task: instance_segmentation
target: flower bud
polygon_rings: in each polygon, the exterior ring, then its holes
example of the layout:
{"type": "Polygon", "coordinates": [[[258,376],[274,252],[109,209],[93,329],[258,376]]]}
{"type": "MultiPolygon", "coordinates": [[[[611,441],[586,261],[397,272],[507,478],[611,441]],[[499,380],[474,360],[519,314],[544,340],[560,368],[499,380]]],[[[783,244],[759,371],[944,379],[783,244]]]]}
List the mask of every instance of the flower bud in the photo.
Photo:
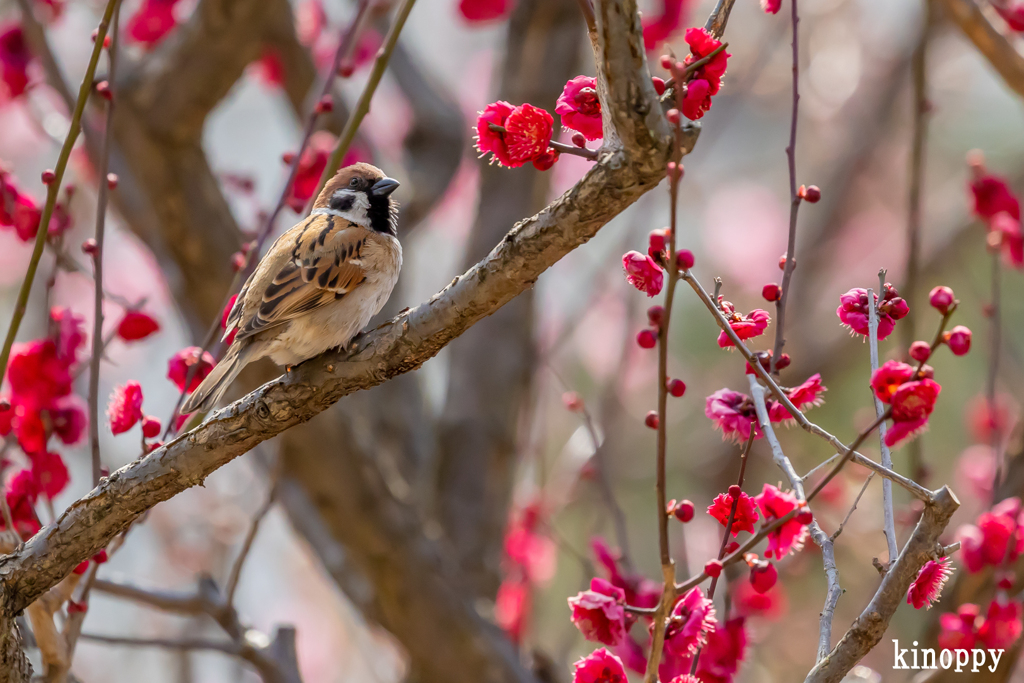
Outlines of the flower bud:
{"type": "Polygon", "coordinates": [[[52,183],[56,179],[55,172],[51,169],[45,169],[41,175],[41,179],[44,185],[48,185],[52,183]]]}
{"type": "Polygon", "coordinates": [[[684,250],[677,251],[676,260],[677,269],[682,270],[688,270],[694,266],[695,260],[693,253],[689,250],[684,250]]]}
{"type": "Polygon", "coordinates": [[[241,251],[233,253],[231,261],[233,271],[237,272],[241,270],[245,267],[247,259],[245,255],[241,251]]]}
{"type": "Polygon", "coordinates": [[[801,524],[805,525],[810,524],[813,520],[813,514],[806,506],[804,502],[802,511],[794,519],[801,524]]]}
{"type": "Polygon", "coordinates": [[[968,353],[970,349],[972,333],[966,326],[956,326],[950,331],[944,334],[943,339],[949,347],[952,353],[956,356],[962,356],[968,353]]]}
{"type": "Polygon", "coordinates": [[[672,108],[666,112],[666,118],[670,124],[675,125],[679,125],[681,119],[681,115],[678,109],[672,108]]]}
{"type": "Polygon", "coordinates": [[[779,370],[784,369],[791,364],[791,358],[788,353],[782,353],[776,363],[776,369],[779,370]]]}
{"type": "Polygon", "coordinates": [[[714,559],[707,562],[704,567],[704,571],[709,577],[716,578],[721,575],[723,568],[721,561],[714,559]]]}
{"type": "Polygon", "coordinates": [[[671,56],[667,55],[662,55],[660,59],[660,63],[663,69],[667,70],[671,70],[673,66],[673,60],[671,56]]]}
{"type": "Polygon", "coordinates": [[[533,166],[540,171],[547,171],[556,163],[559,157],[559,152],[550,147],[548,150],[534,158],[532,161],[533,166]]]}
{"type": "Polygon", "coordinates": [[[997,576],[997,586],[1000,590],[1007,591],[1011,590],[1013,588],[1015,579],[1013,572],[1008,571],[1004,572],[1000,572],[997,576]]]}
{"type": "Polygon", "coordinates": [[[923,362],[927,361],[931,353],[930,345],[924,341],[919,340],[912,343],[909,349],[909,354],[912,359],[919,362],[923,362]]]}
{"type": "Polygon", "coordinates": [[[954,291],[950,288],[945,286],[937,286],[930,291],[929,298],[930,305],[944,315],[946,314],[955,301],[954,291]]]}
{"type": "Polygon", "coordinates": [[[728,489],[728,493],[731,498],[735,501],[742,493],[742,489],[739,485],[733,484],[728,489]]]}
{"type": "MultiPolygon", "coordinates": [[[[779,259],[778,265],[780,270],[785,271],[787,263],[788,258],[788,254],[784,253],[779,259]]],[[[796,261],[794,258],[793,266],[794,271],[796,267],[796,261]]]]}
{"type": "Polygon", "coordinates": [[[291,165],[295,161],[296,155],[294,152],[286,152],[282,154],[281,159],[282,163],[286,165],[291,165]]]}
{"type": "Polygon", "coordinates": [[[776,584],[778,577],[777,571],[775,567],[771,562],[765,561],[760,561],[751,566],[749,579],[752,587],[756,592],[762,594],[767,593],[776,584]]]}
{"type": "Polygon", "coordinates": [[[669,228],[664,228],[651,231],[649,235],[649,254],[651,255],[662,252],[666,247],[669,237],[669,228]]]}
{"type": "Polygon", "coordinates": [[[659,417],[657,412],[652,410],[648,412],[645,418],[645,425],[652,429],[657,429],[660,423],[659,417]]]}
{"type": "Polygon", "coordinates": [[[657,344],[657,337],[656,333],[649,329],[643,329],[638,334],[636,339],[638,344],[641,348],[648,349],[654,348],[657,344]]]}
{"type": "Polygon", "coordinates": [[[159,419],[153,416],[145,416],[142,423],[142,433],[145,438],[154,438],[159,435],[162,427],[161,422],[159,419]]]}
{"type": "Polygon", "coordinates": [[[918,374],[918,379],[934,379],[934,369],[931,365],[924,364],[918,374]]]}
{"type": "Polygon", "coordinates": [[[686,386],[682,380],[678,379],[673,379],[668,381],[667,386],[668,392],[674,397],[681,397],[685,394],[686,386]]]}
{"type": "Polygon", "coordinates": [[[812,203],[817,203],[821,198],[821,191],[816,185],[806,186],[801,185],[798,191],[798,196],[805,201],[812,203]]]}
{"type": "Polygon", "coordinates": [[[317,103],[314,110],[316,114],[321,114],[333,111],[333,98],[328,94],[322,97],[317,103]]]}
{"type": "Polygon", "coordinates": [[[664,317],[665,308],[659,305],[654,305],[649,308],[647,312],[648,320],[649,325],[657,329],[661,327],[664,317]]]}
{"type": "Polygon", "coordinates": [[[584,404],[580,395],[574,391],[565,391],[562,396],[562,400],[567,409],[573,412],[580,412],[583,410],[584,404]]]}
{"type": "Polygon", "coordinates": [[[571,140],[572,144],[579,148],[586,148],[586,139],[584,135],[578,132],[572,134],[571,140]]]}
{"type": "Polygon", "coordinates": [[[348,78],[352,76],[355,70],[355,66],[351,60],[347,60],[339,66],[338,75],[342,78],[348,78]]]}
{"type": "Polygon", "coordinates": [[[98,95],[110,102],[113,98],[113,94],[109,82],[103,79],[96,84],[95,89],[98,95]]]}
{"type": "Polygon", "coordinates": [[[726,554],[731,554],[735,552],[740,548],[739,543],[735,541],[731,541],[726,547],[725,550],[726,554]]]}
{"type": "Polygon", "coordinates": [[[680,522],[687,523],[693,519],[695,514],[695,508],[692,502],[684,499],[672,507],[672,513],[680,522]]]}
{"type": "Polygon", "coordinates": [[[81,248],[84,253],[91,256],[95,255],[97,253],[98,247],[95,239],[91,238],[87,238],[82,244],[81,248]]]}
{"type": "Polygon", "coordinates": [[[660,96],[665,92],[667,87],[666,82],[662,79],[658,77],[652,77],[652,81],[654,89],[657,95],[660,96]]]}
{"type": "Polygon", "coordinates": [[[769,302],[775,302],[780,300],[782,292],[781,287],[775,283],[768,283],[763,286],[762,295],[765,300],[769,302]]]}
{"type": "Polygon", "coordinates": [[[674,181],[682,178],[684,174],[684,169],[683,165],[675,162],[668,162],[666,169],[667,175],[669,179],[674,181]]]}
{"type": "Polygon", "coordinates": [[[117,174],[111,172],[106,175],[108,189],[113,190],[117,188],[118,183],[119,179],[117,174]]]}

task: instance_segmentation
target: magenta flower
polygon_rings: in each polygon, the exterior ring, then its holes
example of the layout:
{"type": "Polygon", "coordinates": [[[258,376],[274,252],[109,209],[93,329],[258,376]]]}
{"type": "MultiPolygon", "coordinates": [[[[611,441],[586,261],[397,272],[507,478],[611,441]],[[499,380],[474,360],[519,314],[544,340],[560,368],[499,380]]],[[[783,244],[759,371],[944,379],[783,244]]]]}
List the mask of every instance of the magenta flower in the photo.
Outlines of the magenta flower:
{"type": "MultiPolygon", "coordinates": [[[[768,312],[761,309],[755,309],[745,316],[734,311],[727,316],[731,328],[741,340],[757,337],[764,333],[770,321],[770,316],[768,312]]],[[[734,347],[733,341],[723,329],[718,336],[718,345],[722,348],[734,347]]]]}
{"type": "Polygon", "coordinates": [[[116,388],[111,396],[107,411],[112,433],[116,435],[128,431],[143,417],[142,410],[143,394],[141,385],[132,379],[123,386],[116,388]]]}
{"type": "Polygon", "coordinates": [[[622,262],[626,275],[627,281],[639,290],[645,293],[650,297],[657,295],[663,287],[663,272],[651,257],[635,251],[630,251],[623,255],[622,262]]]}
{"type": "Polygon", "coordinates": [[[977,639],[986,647],[994,650],[1010,648],[1018,639],[1024,630],[1022,622],[1022,607],[1020,602],[1008,599],[1003,595],[998,595],[990,604],[983,622],[978,630],[977,639]]]}
{"type": "Polygon", "coordinates": [[[962,604],[956,613],[948,613],[940,615],[940,623],[941,631],[937,638],[939,646],[942,650],[957,650],[964,649],[969,650],[973,649],[977,640],[978,630],[981,621],[980,610],[976,604],[962,604]]]}
{"type": "Polygon", "coordinates": [[[923,566],[908,592],[907,603],[913,605],[915,609],[925,608],[929,609],[940,594],[943,587],[953,570],[949,565],[951,559],[947,557],[936,561],[930,560],[923,566]]]}
{"type": "Polygon", "coordinates": [[[620,659],[604,648],[600,648],[586,657],[581,659],[574,664],[573,683],[628,683],[627,676],[620,659]]]}
{"type": "Polygon", "coordinates": [[[876,397],[882,402],[887,404],[891,403],[893,396],[901,385],[911,380],[916,373],[915,369],[908,364],[893,360],[889,360],[882,364],[872,375],[870,385],[876,397]]]}
{"type": "MultiPolygon", "coordinates": [[[[791,552],[801,550],[807,535],[807,525],[800,522],[798,516],[788,521],[768,535],[768,544],[765,553],[765,557],[780,559],[791,552]]],[[[764,483],[763,492],[754,498],[765,520],[769,523],[786,515],[799,506],[799,501],[793,493],[781,491],[774,486],[764,483]]]]}
{"type": "Polygon", "coordinates": [[[885,438],[886,445],[892,448],[924,430],[941,389],[940,385],[932,379],[926,379],[904,383],[897,389],[892,398],[892,413],[893,425],[887,432],[885,438]]]}
{"type": "Polygon", "coordinates": [[[761,438],[761,432],[757,421],[756,412],[752,399],[745,394],[724,388],[706,397],[705,415],[713,421],[715,427],[723,432],[723,439],[741,442],[749,439],[752,429],[755,433],[755,438],[761,438]]]}
{"type": "Polygon", "coordinates": [[[626,634],[624,605],[625,601],[625,592],[602,578],[591,578],[590,590],[580,592],[576,596],[568,598],[568,603],[572,610],[571,620],[587,640],[599,642],[611,646],[617,646],[626,634]]]}
{"type": "MultiPolygon", "coordinates": [[[[787,396],[797,409],[803,412],[812,407],[819,406],[824,402],[823,395],[827,388],[822,384],[820,374],[816,373],[798,386],[786,390],[787,396]]],[[[772,401],[767,405],[770,422],[778,423],[795,419],[784,405],[776,401],[772,401]]]]}
{"type": "Polygon", "coordinates": [[[601,104],[597,94],[595,78],[581,75],[569,80],[566,84],[556,103],[555,112],[561,116],[563,126],[581,133],[588,140],[595,140],[603,137],[601,104]]]}
{"type": "MultiPolygon", "coordinates": [[[[754,499],[740,490],[738,503],[731,530],[734,537],[741,531],[753,533],[755,524],[759,518],[754,499]]],[[[720,522],[725,527],[734,501],[733,493],[730,486],[730,492],[718,494],[707,510],[708,514],[720,522]]]]}
{"type": "MultiPolygon", "coordinates": [[[[843,325],[848,327],[852,334],[860,334],[866,336],[869,332],[869,315],[867,291],[862,288],[854,288],[842,295],[840,305],[837,309],[837,313],[843,325]]],[[[886,283],[882,300],[878,307],[878,323],[877,340],[883,340],[891,334],[895,326],[896,321],[904,317],[909,311],[909,307],[890,284],[886,283]]],[[[879,301],[876,293],[874,294],[875,302],[879,301]]]]}
{"type": "Polygon", "coordinates": [[[664,646],[666,653],[681,657],[689,657],[707,642],[708,633],[715,630],[716,623],[715,610],[712,601],[704,597],[701,587],[695,587],[678,599],[671,613],[666,630],[664,646]]]}

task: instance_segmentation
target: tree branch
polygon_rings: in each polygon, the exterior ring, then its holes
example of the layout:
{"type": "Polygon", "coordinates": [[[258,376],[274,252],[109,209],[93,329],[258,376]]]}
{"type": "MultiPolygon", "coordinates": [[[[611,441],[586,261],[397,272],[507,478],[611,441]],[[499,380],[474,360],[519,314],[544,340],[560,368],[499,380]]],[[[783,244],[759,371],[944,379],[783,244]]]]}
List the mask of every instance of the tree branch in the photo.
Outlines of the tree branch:
{"type": "Polygon", "coordinates": [[[1006,85],[1020,96],[1024,97],[1024,58],[1014,47],[1005,36],[992,25],[974,0],[931,0],[941,6],[949,18],[955,23],[1002,78],[1006,85]]]}
{"type": "Polygon", "coordinates": [[[804,683],[838,683],[881,639],[896,609],[904,602],[907,591],[923,565],[943,550],[938,538],[959,506],[959,502],[948,486],[933,492],[932,501],[925,504],[924,513],[899,557],[886,573],[878,590],[857,619],[833,650],[811,670],[804,683]]]}

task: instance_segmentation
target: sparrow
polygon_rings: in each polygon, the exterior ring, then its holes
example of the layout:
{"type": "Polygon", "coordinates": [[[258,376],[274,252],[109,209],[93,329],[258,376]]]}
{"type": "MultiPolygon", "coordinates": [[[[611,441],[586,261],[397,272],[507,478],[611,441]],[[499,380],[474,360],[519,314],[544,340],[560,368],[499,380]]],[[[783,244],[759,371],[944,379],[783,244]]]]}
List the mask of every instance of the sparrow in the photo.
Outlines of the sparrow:
{"type": "Polygon", "coordinates": [[[396,284],[402,264],[402,248],[397,236],[398,203],[390,197],[400,184],[379,169],[363,162],[340,169],[326,184],[307,218],[279,236],[245,283],[227,317],[224,340],[236,333],[225,355],[182,406],[181,414],[212,410],[245,365],[264,357],[289,368],[333,348],[344,348],[384,306],[396,284]]]}

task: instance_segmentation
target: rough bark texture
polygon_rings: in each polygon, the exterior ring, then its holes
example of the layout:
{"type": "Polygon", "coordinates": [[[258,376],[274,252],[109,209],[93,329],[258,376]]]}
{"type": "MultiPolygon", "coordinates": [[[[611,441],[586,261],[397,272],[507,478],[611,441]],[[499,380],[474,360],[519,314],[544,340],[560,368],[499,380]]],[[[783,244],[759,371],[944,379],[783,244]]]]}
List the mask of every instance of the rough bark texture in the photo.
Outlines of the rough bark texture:
{"type": "Polygon", "coordinates": [[[934,493],[934,501],[925,505],[924,511],[913,533],[894,564],[883,577],[881,584],[872,599],[832,651],[811,670],[804,683],[839,683],[854,666],[880,641],[898,607],[905,603],[906,592],[926,561],[937,558],[942,548],[938,540],[960,503],[947,486],[934,493]]]}

